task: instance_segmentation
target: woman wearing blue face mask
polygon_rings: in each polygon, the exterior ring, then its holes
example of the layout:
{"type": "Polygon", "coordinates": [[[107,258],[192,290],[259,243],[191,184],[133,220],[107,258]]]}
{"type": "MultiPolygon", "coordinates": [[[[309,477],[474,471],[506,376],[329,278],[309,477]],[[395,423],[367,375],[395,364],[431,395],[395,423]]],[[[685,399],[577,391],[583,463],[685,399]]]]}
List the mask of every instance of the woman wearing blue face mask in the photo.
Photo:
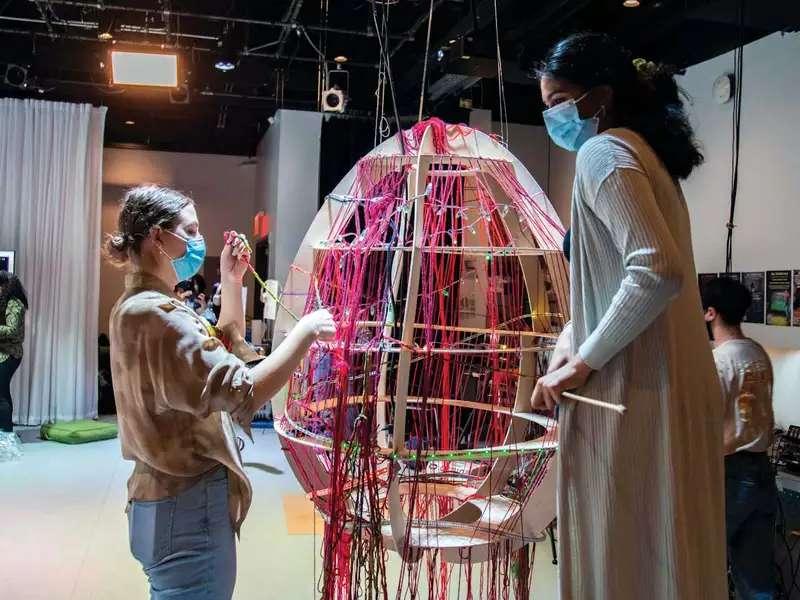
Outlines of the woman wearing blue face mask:
{"type": "Polygon", "coordinates": [[[236,423],[248,431],[253,415],[284,385],[312,342],[335,337],[335,326],[328,311],[320,310],[303,317],[276,351],[263,360],[243,343],[244,319],[240,291],[248,257],[245,245],[235,232],[227,236],[220,260],[223,299],[217,328],[224,332],[225,345],[211,330],[207,323],[172,293],[177,282],[194,277],[205,259],[205,243],[192,200],[176,191],[156,186],[143,186],[128,191],[122,204],[117,232],[108,237],[107,250],[112,261],[129,268],[125,292],[113,308],[110,319],[111,361],[123,457],[134,462],[134,471],[128,482],[128,512],[130,549],[149,579],[151,599],[194,600],[200,598],[231,599],[236,575],[235,537],[250,507],[252,489],[242,466],[232,423],[236,423]]]}
{"type": "Polygon", "coordinates": [[[532,407],[552,409],[565,390],[578,389],[583,395],[627,406],[625,415],[569,402],[559,405],[559,495],[560,587],[562,600],[686,600],[726,598],[721,395],[701,313],[687,207],[678,182],[702,162],[671,71],[651,63],[636,61],[607,35],[578,34],[556,43],[539,68],[545,124],[554,143],[577,154],[571,213],[571,327],[566,352],[556,353],[549,373],[538,380],[532,399],[532,407]]]}

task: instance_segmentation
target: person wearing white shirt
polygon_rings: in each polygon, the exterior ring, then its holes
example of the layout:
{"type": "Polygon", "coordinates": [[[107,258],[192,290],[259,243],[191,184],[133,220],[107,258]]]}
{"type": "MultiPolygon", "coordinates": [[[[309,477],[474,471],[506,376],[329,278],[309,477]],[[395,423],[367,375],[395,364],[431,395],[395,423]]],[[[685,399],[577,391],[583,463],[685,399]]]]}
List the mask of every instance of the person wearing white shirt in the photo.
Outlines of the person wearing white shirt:
{"type": "Polygon", "coordinates": [[[752,300],[750,292],[740,282],[722,276],[710,281],[702,289],[703,310],[714,344],[714,354],[725,404],[724,443],[726,481],[726,516],[728,556],[738,598],[745,600],[771,600],[775,593],[773,561],[774,531],[777,503],[777,494],[774,475],[767,453],[773,439],[774,420],[772,404],[773,375],[770,359],[762,347],[742,333],[741,322],[752,300]]]}

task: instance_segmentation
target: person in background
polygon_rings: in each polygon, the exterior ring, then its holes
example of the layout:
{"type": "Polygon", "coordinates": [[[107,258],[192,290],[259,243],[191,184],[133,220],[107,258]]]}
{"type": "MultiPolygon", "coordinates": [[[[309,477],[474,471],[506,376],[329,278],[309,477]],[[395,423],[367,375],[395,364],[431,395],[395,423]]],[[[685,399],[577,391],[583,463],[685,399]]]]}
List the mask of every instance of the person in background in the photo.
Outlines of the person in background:
{"type": "Polygon", "coordinates": [[[23,345],[25,334],[25,315],[28,308],[27,296],[21,282],[17,276],[6,271],[0,271],[0,431],[7,432],[13,432],[12,416],[13,412],[13,404],[10,387],[12,377],[20,365],[23,355],[23,345]]]}
{"type": "Polygon", "coordinates": [[[108,337],[105,333],[101,333],[98,337],[98,414],[103,415],[107,415],[116,414],[116,410],[113,391],[113,379],[111,371],[110,352],[110,341],[108,337]]]}
{"type": "Polygon", "coordinates": [[[194,310],[199,315],[203,315],[207,309],[208,299],[206,293],[206,283],[204,277],[197,272],[189,281],[192,293],[192,299],[194,303],[194,310]]]}
{"type": "Polygon", "coordinates": [[[718,600],[726,595],[724,481],[721,392],[702,317],[687,206],[679,184],[703,161],[671,69],[635,58],[607,34],[576,34],[559,41],[548,53],[538,69],[545,127],[554,143],[577,154],[570,220],[570,345],[559,357],[555,351],[548,372],[537,380],[531,400],[533,409],[559,409],[558,501],[560,600],[718,600]],[[625,415],[581,403],[561,402],[561,393],[575,388],[581,395],[625,406],[625,415]]]}
{"type": "Polygon", "coordinates": [[[196,312],[200,308],[201,303],[195,293],[193,284],[191,280],[186,280],[177,283],[173,290],[175,295],[189,308],[196,312]]]}
{"type": "Polygon", "coordinates": [[[205,309],[201,315],[204,318],[212,325],[216,325],[218,321],[221,308],[221,285],[217,283],[212,286],[211,302],[206,303],[205,309]]]}
{"type": "Polygon", "coordinates": [[[725,417],[723,434],[726,484],[726,515],[728,558],[738,598],[742,600],[772,600],[776,591],[774,572],[774,534],[777,506],[777,492],[774,474],[767,452],[773,441],[774,420],[772,402],[773,375],[769,356],[757,342],[745,336],[741,328],[742,320],[752,301],[751,294],[744,285],[730,278],[722,277],[708,281],[702,291],[702,303],[714,346],[714,356],[723,393],[725,417]]]}
{"type": "Polygon", "coordinates": [[[207,301],[205,293],[206,285],[203,277],[198,274],[187,280],[179,282],[175,287],[174,292],[185,304],[199,315],[204,315],[207,308],[207,301]]]}
{"type": "Polygon", "coordinates": [[[248,432],[253,415],[283,387],[313,342],[334,339],[337,327],[325,309],[303,316],[276,350],[266,358],[242,351],[245,323],[241,298],[242,282],[249,257],[244,243],[235,232],[227,236],[220,258],[223,298],[218,326],[233,352],[227,351],[222,340],[212,335],[209,325],[171,293],[178,281],[190,279],[202,267],[206,247],[192,199],[176,191],[158,186],[141,186],[126,192],[118,219],[118,230],[107,238],[107,254],[116,264],[129,267],[125,291],[112,310],[110,321],[111,359],[123,457],[136,463],[127,488],[130,549],[149,579],[151,600],[231,599],[236,577],[236,537],[251,505],[252,488],[241,462],[232,425],[236,422],[248,432]]]}

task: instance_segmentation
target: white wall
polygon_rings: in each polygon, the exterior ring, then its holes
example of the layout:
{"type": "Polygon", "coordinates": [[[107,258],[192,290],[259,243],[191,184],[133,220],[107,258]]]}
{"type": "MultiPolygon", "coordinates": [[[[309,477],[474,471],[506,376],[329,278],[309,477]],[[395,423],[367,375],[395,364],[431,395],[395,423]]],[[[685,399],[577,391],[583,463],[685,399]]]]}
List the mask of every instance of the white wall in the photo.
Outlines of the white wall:
{"type": "MultiPolygon", "coordinates": [[[[772,35],[746,46],[744,51],[738,200],[736,207],[733,264],[733,271],[757,271],[775,269],[800,269],[800,126],[800,68],[800,33],[772,35]]],[[[733,71],[733,54],[729,53],[690,68],[681,83],[693,98],[691,113],[697,136],[702,143],[706,161],[683,186],[691,214],[696,265],[700,272],[723,271],[725,266],[725,240],[730,198],[731,127],[733,102],[718,106],[712,99],[712,83],[721,74],[733,71]]],[[[800,328],[747,325],[747,333],[767,346],[800,348],[800,328]]]]}
{"type": "Polygon", "coordinates": [[[258,155],[256,203],[258,210],[266,210],[270,218],[270,238],[269,277],[277,280],[283,284],[303,238],[318,210],[319,198],[319,175],[322,114],[308,111],[280,110],[275,113],[274,122],[267,131],[259,144],[258,155]]]}
{"type": "MultiPolygon", "coordinates": [[[[202,233],[206,239],[208,256],[219,256],[223,246],[223,231],[233,229],[250,234],[255,207],[255,182],[256,170],[254,166],[240,166],[246,157],[106,148],[104,152],[102,228],[104,234],[115,230],[119,202],[126,189],[142,183],[153,183],[176,188],[188,194],[195,200],[202,233]]],[[[99,324],[100,332],[107,332],[109,313],[123,289],[123,272],[104,261],[101,266],[99,324]]],[[[249,295],[248,307],[252,308],[252,294],[249,295]]]]}

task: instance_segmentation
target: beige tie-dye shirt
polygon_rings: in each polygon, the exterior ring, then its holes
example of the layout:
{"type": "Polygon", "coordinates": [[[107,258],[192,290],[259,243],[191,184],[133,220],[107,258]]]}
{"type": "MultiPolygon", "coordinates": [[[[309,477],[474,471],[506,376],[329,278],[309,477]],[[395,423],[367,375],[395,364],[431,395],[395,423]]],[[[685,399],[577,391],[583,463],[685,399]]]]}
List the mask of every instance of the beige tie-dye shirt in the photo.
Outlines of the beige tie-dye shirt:
{"type": "MultiPolygon", "coordinates": [[[[221,465],[229,470],[230,516],[237,532],[251,504],[252,488],[243,468],[232,423],[236,422],[248,432],[253,415],[265,403],[254,398],[251,371],[242,359],[227,350],[220,340],[210,334],[207,323],[177,299],[165,283],[150,275],[135,273],[126,276],[126,290],[112,310],[110,320],[111,362],[123,458],[136,462],[134,471],[128,483],[129,500],[157,500],[176,495],[192,486],[205,474],[221,465]]],[[[248,360],[257,356],[236,351],[244,345],[236,344],[233,350],[248,360]]]]}

